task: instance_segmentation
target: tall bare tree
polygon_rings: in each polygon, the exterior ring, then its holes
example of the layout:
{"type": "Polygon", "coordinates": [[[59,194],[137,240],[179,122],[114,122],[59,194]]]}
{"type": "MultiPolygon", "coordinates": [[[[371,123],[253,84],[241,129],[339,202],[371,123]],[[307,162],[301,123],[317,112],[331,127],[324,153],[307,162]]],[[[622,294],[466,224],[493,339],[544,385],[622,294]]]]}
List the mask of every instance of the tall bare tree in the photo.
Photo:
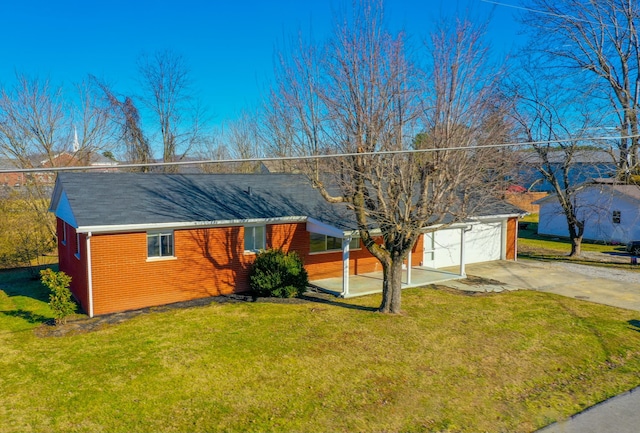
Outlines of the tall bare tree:
{"type": "MultiPolygon", "coordinates": [[[[152,55],[144,55],[140,57],[138,64],[142,92],[139,98],[147,110],[152,113],[156,123],[161,143],[163,162],[175,162],[185,157],[199,137],[202,118],[201,108],[195,95],[188,67],[183,57],[171,51],[166,50],[157,52],[152,55]]],[[[166,171],[176,171],[176,166],[168,166],[166,171]]]]}
{"type": "MultiPolygon", "coordinates": [[[[107,84],[92,76],[92,81],[104,94],[109,105],[113,120],[119,127],[119,135],[118,140],[124,144],[125,154],[127,162],[137,164],[145,164],[153,162],[152,151],[148,140],[142,128],[139,112],[135,105],[134,100],[130,97],[124,97],[122,101],[116,96],[107,84]]],[[[141,166],[138,170],[144,172],[149,172],[149,167],[145,166],[141,166]]]]}
{"type": "Polygon", "coordinates": [[[580,197],[581,184],[590,176],[598,176],[597,168],[602,164],[601,157],[610,158],[610,165],[616,165],[616,155],[604,150],[608,144],[593,140],[593,134],[598,135],[599,126],[598,122],[602,117],[589,106],[590,95],[584,85],[577,90],[573,82],[549,76],[534,69],[523,67],[514,87],[512,98],[517,101],[517,107],[513,112],[514,118],[519,126],[520,137],[525,141],[532,143],[530,151],[519,152],[519,158],[522,166],[532,167],[552,189],[558,201],[562,214],[566,220],[571,246],[570,256],[580,256],[581,246],[590,204],[581,202],[580,197]],[[589,173],[579,173],[585,169],[589,173]]]}
{"type": "Polygon", "coordinates": [[[589,102],[592,106],[599,98],[607,102],[611,111],[611,118],[617,121],[621,138],[618,146],[620,150],[618,164],[622,172],[626,173],[638,164],[639,123],[640,69],[640,41],[638,30],[640,23],[640,4],[635,0],[529,0],[527,3],[531,12],[524,16],[523,21],[533,32],[536,41],[530,46],[544,58],[539,62],[547,68],[554,68],[557,74],[563,74],[559,69],[564,69],[566,73],[581,74],[582,78],[598,84],[599,94],[589,102]]]}
{"type": "MultiPolygon", "coordinates": [[[[90,87],[83,82],[75,88],[79,92],[75,98],[68,97],[61,86],[53,86],[49,81],[17,75],[15,85],[11,88],[3,88],[0,92],[0,155],[12,160],[17,168],[30,168],[51,167],[89,164],[91,154],[106,149],[109,143],[106,139],[111,133],[108,113],[91,91],[90,87]],[[75,105],[68,101],[75,100],[80,102],[75,105]]],[[[53,177],[46,173],[29,176],[30,181],[25,189],[28,201],[43,225],[54,235],[54,226],[48,214],[49,187],[53,177]]]]}
{"type": "Polygon", "coordinates": [[[380,261],[384,272],[382,312],[399,313],[401,309],[401,279],[403,263],[421,233],[429,227],[461,221],[489,196],[491,181],[499,177],[499,154],[495,151],[478,146],[483,124],[489,114],[489,105],[497,105],[495,80],[485,79],[493,72],[485,69],[487,57],[481,43],[481,31],[464,21],[435,33],[427,48],[432,56],[432,69],[421,74],[410,57],[404,33],[390,33],[384,26],[382,4],[378,2],[355,2],[351,14],[338,18],[332,38],[322,46],[302,44],[292,58],[282,56],[277,74],[278,82],[271,95],[268,119],[273,143],[286,145],[297,155],[348,153],[354,156],[336,158],[324,163],[314,160],[300,165],[326,200],[332,203],[343,203],[353,211],[361,239],[370,253],[380,261]],[[399,153],[413,148],[414,138],[418,132],[424,132],[428,138],[421,145],[432,151],[425,155],[399,153]],[[450,146],[472,146],[471,151],[453,151],[450,146]]]}

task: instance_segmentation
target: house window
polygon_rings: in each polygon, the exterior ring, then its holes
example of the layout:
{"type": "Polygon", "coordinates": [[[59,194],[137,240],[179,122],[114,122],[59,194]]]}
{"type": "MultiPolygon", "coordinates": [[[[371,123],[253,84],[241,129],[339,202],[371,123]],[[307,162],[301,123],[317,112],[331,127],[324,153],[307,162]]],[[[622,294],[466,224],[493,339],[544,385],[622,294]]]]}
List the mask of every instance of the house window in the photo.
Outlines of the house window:
{"type": "Polygon", "coordinates": [[[612,214],[612,222],[615,224],[620,224],[621,222],[621,211],[617,210],[614,210],[612,214]]]}
{"type": "Polygon", "coordinates": [[[66,245],[67,243],[67,226],[66,222],[63,221],[62,224],[62,236],[61,243],[62,245],[66,245]]]}
{"type": "Polygon", "coordinates": [[[154,232],[150,233],[147,233],[147,242],[148,258],[169,257],[173,256],[174,247],[173,232],[154,232]]]}
{"type": "MultiPolygon", "coordinates": [[[[315,233],[310,233],[310,252],[313,253],[323,252],[342,251],[342,239],[336,237],[315,233]]],[[[360,249],[360,237],[352,237],[349,246],[350,251],[360,249]]]]}
{"type": "Polygon", "coordinates": [[[75,257],[79,259],[80,259],[80,242],[81,238],[79,233],[76,233],[76,246],[75,257]]]}
{"type": "Polygon", "coordinates": [[[258,226],[244,226],[244,250],[248,252],[256,252],[265,249],[266,244],[265,235],[265,225],[260,225],[258,226]]]}

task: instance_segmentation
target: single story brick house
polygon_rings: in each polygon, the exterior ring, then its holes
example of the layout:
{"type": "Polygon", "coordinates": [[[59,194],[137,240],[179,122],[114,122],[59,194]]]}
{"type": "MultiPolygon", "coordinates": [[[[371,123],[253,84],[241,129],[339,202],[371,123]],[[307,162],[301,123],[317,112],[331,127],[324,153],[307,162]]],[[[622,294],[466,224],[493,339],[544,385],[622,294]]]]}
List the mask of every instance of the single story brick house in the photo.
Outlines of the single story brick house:
{"type": "MultiPolygon", "coordinates": [[[[342,296],[349,295],[349,277],[379,271],[382,265],[360,244],[355,227],[353,213],[344,206],[328,204],[303,176],[295,174],[188,174],[64,172],[57,176],[50,208],[57,220],[59,268],[72,277],[71,290],[83,309],[91,316],[213,296],[247,291],[249,270],[257,251],[267,248],[279,248],[297,251],[302,258],[311,280],[343,278],[342,296]]],[[[508,203],[496,202],[471,220],[422,235],[407,260],[409,269],[416,265],[427,268],[457,266],[464,277],[464,263],[516,258],[517,238],[517,219],[524,213],[508,203]]]]}

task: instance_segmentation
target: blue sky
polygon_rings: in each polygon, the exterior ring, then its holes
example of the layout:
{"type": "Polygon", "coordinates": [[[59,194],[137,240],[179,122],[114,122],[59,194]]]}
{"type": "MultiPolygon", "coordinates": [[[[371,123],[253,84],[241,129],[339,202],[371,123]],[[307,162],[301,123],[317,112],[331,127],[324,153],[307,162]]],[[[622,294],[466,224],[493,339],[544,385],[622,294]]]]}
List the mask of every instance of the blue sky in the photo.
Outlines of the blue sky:
{"type": "MultiPolygon", "coordinates": [[[[104,79],[113,85],[118,93],[135,93],[136,61],[140,54],[168,49],[184,55],[203,102],[216,123],[233,119],[243,109],[255,106],[268,86],[273,68],[273,53],[287,39],[301,31],[307,36],[312,29],[314,39],[321,40],[330,33],[333,10],[345,3],[338,0],[322,1],[296,0],[153,0],[5,0],[0,8],[0,50],[2,61],[0,68],[0,85],[12,86],[16,71],[67,85],[82,80],[89,73],[104,79]]],[[[402,26],[416,37],[424,38],[433,22],[443,15],[470,8],[475,16],[487,16],[493,9],[493,17],[489,29],[489,38],[497,53],[505,53],[518,40],[514,9],[477,0],[386,0],[386,13],[392,26],[402,26]]],[[[504,0],[505,3],[515,4],[515,0],[504,0]]]]}

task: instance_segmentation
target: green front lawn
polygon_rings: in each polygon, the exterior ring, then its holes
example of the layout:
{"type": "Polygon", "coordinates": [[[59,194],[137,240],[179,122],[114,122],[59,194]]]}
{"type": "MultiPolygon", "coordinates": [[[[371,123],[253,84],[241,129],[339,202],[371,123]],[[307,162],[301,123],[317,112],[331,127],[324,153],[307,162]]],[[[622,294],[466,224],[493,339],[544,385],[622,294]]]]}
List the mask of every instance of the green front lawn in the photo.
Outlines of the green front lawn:
{"type": "Polygon", "coordinates": [[[38,337],[36,331],[50,315],[41,293],[27,281],[21,294],[20,277],[0,272],[0,432],[243,431],[367,432],[388,431],[531,431],[640,384],[640,313],[529,291],[471,296],[445,289],[411,289],[403,292],[405,315],[391,316],[371,311],[381,302],[378,295],[347,300],[331,299],[329,303],[225,303],[187,309],[149,312],[116,325],[106,325],[96,330],[59,337],[38,337]]]}
{"type": "MultiPolygon", "coordinates": [[[[537,235],[538,223],[538,214],[530,214],[520,220],[520,227],[518,233],[518,256],[526,258],[560,260],[567,260],[571,249],[571,244],[569,238],[561,238],[537,235]]],[[[572,261],[593,264],[603,265],[602,261],[609,258],[611,262],[615,262],[614,258],[619,258],[619,262],[625,263],[608,263],[608,266],[634,270],[638,270],[638,266],[630,266],[625,253],[625,245],[619,245],[605,244],[601,242],[597,242],[583,241],[581,246],[582,252],[588,253],[592,252],[605,253],[599,260],[593,260],[593,258],[587,255],[580,257],[571,259],[572,261]]]]}

